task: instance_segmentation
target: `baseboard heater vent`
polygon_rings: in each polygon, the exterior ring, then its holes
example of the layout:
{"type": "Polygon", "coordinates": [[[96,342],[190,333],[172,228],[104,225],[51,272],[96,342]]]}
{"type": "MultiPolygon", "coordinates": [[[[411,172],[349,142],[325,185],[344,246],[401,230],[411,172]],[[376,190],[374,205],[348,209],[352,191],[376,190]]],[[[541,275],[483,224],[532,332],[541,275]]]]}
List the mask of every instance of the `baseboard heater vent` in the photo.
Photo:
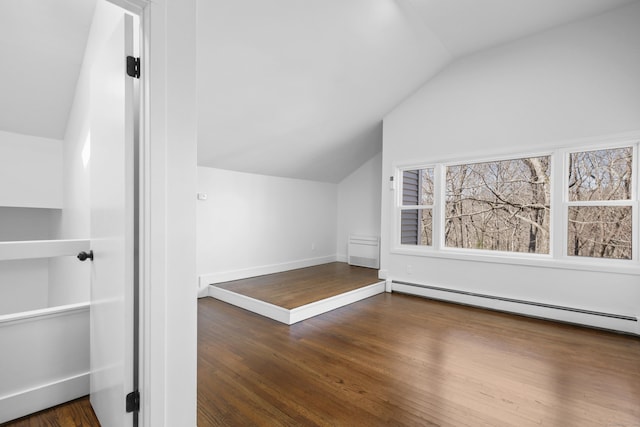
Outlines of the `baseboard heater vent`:
{"type": "Polygon", "coordinates": [[[635,317],[631,316],[600,312],[594,311],[571,307],[561,306],[543,303],[515,299],[471,292],[444,288],[401,281],[393,281],[391,282],[402,285],[422,288],[432,290],[450,293],[501,301],[553,309],[573,312],[622,320],[637,322],[639,320],[635,317]]]}
{"type": "Polygon", "coordinates": [[[375,236],[365,236],[349,235],[348,246],[348,264],[358,266],[379,269],[379,238],[375,236]]]}

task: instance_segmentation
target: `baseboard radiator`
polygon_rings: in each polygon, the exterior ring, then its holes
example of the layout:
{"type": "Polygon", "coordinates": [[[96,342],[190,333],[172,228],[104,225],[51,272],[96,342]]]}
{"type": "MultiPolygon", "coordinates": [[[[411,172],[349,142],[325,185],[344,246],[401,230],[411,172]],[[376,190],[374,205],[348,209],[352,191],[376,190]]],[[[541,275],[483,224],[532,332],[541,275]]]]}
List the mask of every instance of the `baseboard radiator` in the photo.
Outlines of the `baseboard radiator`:
{"type": "Polygon", "coordinates": [[[358,266],[379,269],[379,260],[380,256],[379,239],[377,236],[367,236],[349,235],[348,246],[348,264],[358,266]]]}
{"type": "Polygon", "coordinates": [[[497,296],[444,288],[433,286],[393,280],[392,283],[402,285],[442,292],[467,296],[507,302],[552,309],[602,317],[634,322],[638,321],[637,317],[631,316],[601,312],[588,310],[572,307],[562,306],[536,302],[497,296]]]}

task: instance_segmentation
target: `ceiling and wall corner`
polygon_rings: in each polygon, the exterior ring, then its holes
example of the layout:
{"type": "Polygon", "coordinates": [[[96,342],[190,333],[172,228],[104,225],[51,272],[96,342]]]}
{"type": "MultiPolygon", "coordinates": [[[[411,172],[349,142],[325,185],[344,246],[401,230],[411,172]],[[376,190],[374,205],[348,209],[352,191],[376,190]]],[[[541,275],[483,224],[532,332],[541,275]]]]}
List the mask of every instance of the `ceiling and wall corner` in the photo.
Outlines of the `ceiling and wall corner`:
{"type": "Polygon", "coordinates": [[[64,138],[68,118],[73,101],[77,81],[85,52],[85,48],[95,8],[95,0],[59,0],[53,1],[31,0],[4,0],[0,6],[0,56],[3,64],[0,74],[0,130],[16,133],[60,140],[64,138]]]}
{"type": "Polygon", "coordinates": [[[398,3],[388,0],[314,1],[302,3],[290,0],[241,0],[237,1],[200,1],[198,14],[199,164],[205,166],[296,178],[338,182],[378,152],[381,146],[380,122],[389,107],[411,92],[448,59],[448,55],[434,36],[426,36],[420,23],[406,15],[398,3]]]}
{"type": "Polygon", "coordinates": [[[631,0],[543,0],[514,2],[509,0],[327,0],[300,3],[292,0],[240,0],[236,1],[200,1],[198,19],[198,86],[199,90],[198,159],[201,166],[338,183],[377,153],[382,142],[378,124],[384,115],[453,60],[469,54],[596,14],[629,3],[631,0]]]}
{"type": "Polygon", "coordinates": [[[575,21],[587,18],[633,2],[636,0],[547,0],[525,1],[495,0],[396,0],[410,2],[423,21],[439,38],[443,45],[455,59],[476,52],[538,33],[575,21]]]}
{"type": "MultiPolygon", "coordinates": [[[[316,0],[301,2],[290,0],[206,0],[198,2],[197,42],[198,128],[198,165],[223,169],[337,183],[378,153],[382,145],[381,118],[450,63],[458,58],[619,7],[639,0],[536,0],[514,2],[509,0],[316,0]]],[[[0,130],[55,139],[63,139],[95,2],[86,0],[7,0],[0,3],[0,54],[4,59],[0,82],[0,130]]]]}

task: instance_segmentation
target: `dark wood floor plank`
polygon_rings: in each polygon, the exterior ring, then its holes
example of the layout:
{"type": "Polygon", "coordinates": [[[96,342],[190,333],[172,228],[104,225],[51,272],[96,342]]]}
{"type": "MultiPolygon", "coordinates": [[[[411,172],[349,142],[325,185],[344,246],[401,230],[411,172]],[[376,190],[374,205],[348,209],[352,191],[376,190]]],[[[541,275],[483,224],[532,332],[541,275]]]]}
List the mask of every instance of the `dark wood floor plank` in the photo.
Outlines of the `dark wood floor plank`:
{"type": "MultiPolygon", "coordinates": [[[[640,425],[640,338],[482,310],[396,294],[381,294],[290,326],[209,298],[199,300],[198,363],[198,426],[471,426],[560,426],[564,427],[615,426],[634,427],[640,425]]],[[[99,426],[88,400],[84,398],[7,424],[2,427],[99,426]]]]}
{"type": "Polygon", "coordinates": [[[1,424],[0,427],[99,427],[100,425],[97,419],[89,401],[89,397],[85,397],[60,405],[56,406],[16,420],[1,424]]]}
{"type": "Polygon", "coordinates": [[[334,262],[317,266],[293,270],[285,272],[217,284],[213,286],[225,289],[288,309],[293,309],[320,300],[348,292],[380,281],[377,276],[378,270],[363,267],[351,266],[345,263],[334,262]]]}
{"type": "Polygon", "coordinates": [[[358,426],[480,426],[527,426],[531,425],[574,426],[640,425],[640,342],[637,338],[400,295],[382,294],[288,327],[271,320],[212,299],[199,301],[199,426],[243,425],[358,426]]]}

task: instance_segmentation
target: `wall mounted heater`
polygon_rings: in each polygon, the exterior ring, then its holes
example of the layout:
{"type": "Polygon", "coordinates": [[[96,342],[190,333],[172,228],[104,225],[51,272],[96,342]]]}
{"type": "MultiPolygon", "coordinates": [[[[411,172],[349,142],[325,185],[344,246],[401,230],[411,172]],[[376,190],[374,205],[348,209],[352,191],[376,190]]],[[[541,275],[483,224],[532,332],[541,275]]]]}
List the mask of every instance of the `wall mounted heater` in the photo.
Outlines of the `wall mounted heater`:
{"type": "Polygon", "coordinates": [[[379,238],[376,236],[367,236],[349,235],[348,246],[348,264],[358,266],[379,269],[379,260],[380,256],[379,243],[379,238]]]}

